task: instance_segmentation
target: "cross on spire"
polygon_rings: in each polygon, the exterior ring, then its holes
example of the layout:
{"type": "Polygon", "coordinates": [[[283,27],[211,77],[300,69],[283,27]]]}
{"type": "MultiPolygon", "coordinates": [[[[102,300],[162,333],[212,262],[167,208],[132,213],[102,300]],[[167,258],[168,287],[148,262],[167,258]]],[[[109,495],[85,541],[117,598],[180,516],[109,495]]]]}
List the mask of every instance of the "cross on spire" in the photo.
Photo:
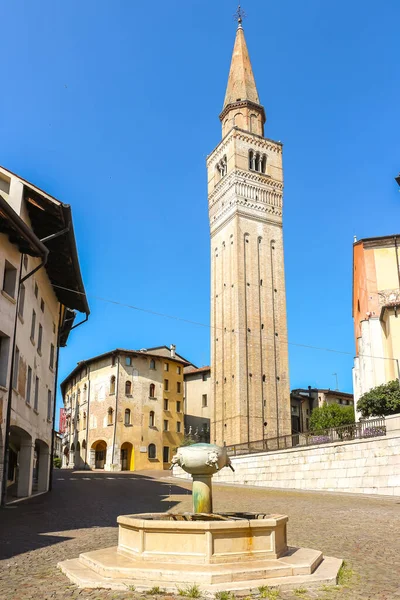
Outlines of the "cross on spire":
{"type": "Polygon", "coordinates": [[[242,9],[240,4],[239,3],[237,11],[234,13],[234,17],[235,19],[238,23],[238,28],[242,28],[242,22],[243,20],[246,16],[246,14],[243,9],[242,9]]]}

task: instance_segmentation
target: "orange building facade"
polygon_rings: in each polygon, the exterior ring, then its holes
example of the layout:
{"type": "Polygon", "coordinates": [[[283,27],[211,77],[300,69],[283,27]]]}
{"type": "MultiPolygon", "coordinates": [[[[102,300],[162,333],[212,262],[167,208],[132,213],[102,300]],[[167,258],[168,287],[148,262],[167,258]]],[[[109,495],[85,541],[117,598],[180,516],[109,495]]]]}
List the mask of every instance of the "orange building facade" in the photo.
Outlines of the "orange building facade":
{"type": "Polygon", "coordinates": [[[353,371],[354,400],[356,404],[361,395],[378,385],[399,378],[400,342],[400,258],[399,254],[400,234],[382,237],[366,238],[353,243],[353,313],[356,353],[353,371]]]}

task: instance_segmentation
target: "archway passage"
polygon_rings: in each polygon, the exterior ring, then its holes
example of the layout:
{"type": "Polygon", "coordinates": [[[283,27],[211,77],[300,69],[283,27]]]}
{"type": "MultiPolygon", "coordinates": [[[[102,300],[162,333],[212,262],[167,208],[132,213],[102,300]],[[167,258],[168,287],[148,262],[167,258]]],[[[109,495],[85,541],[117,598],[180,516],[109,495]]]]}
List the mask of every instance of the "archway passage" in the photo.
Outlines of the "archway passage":
{"type": "Polygon", "coordinates": [[[9,456],[7,478],[7,497],[9,501],[13,496],[20,497],[30,496],[32,492],[34,461],[34,443],[29,433],[17,426],[11,426],[10,431],[9,456]]]}
{"type": "Polygon", "coordinates": [[[36,462],[34,465],[34,471],[35,483],[37,487],[37,492],[44,492],[48,490],[49,483],[50,463],[50,449],[48,444],[42,440],[36,438],[35,445],[35,458],[36,462]]]}
{"type": "Polygon", "coordinates": [[[134,454],[133,444],[126,442],[121,445],[121,471],[134,471],[135,467],[134,454]]]}
{"type": "Polygon", "coordinates": [[[93,443],[92,448],[95,452],[95,456],[94,467],[96,469],[104,469],[105,464],[106,460],[107,446],[106,442],[102,441],[98,441],[98,442],[93,443]]]}

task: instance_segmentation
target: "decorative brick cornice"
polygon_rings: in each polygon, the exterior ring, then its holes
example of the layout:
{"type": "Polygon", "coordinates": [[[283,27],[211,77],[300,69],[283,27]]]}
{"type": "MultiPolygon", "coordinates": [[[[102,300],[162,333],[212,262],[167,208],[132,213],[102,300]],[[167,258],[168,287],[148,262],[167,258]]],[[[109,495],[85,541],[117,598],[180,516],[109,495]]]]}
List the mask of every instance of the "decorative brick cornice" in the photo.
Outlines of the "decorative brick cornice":
{"type": "Polygon", "coordinates": [[[234,129],[234,137],[243,141],[254,147],[266,149],[269,151],[274,152],[278,154],[282,154],[282,144],[279,142],[275,142],[272,140],[238,129],[234,129]]]}
{"type": "Polygon", "coordinates": [[[231,110],[235,110],[241,108],[248,108],[256,111],[261,114],[264,124],[266,121],[265,108],[261,105],[248,100],[244,100],[228,104],[222,111],[219,116],[221,123],[225,117],[231,110]]]}

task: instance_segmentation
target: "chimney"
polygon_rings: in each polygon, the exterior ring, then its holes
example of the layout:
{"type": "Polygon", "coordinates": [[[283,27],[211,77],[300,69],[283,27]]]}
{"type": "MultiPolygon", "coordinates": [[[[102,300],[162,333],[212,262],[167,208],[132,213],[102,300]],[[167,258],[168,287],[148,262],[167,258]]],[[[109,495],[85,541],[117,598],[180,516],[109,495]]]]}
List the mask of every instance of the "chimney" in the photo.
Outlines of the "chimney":
{"type": "Polygon", "coordinates": [[[171,358],[175,358],[176,354],[176,345],[172,344],[170,346],[170,350],[171,358]]]}

